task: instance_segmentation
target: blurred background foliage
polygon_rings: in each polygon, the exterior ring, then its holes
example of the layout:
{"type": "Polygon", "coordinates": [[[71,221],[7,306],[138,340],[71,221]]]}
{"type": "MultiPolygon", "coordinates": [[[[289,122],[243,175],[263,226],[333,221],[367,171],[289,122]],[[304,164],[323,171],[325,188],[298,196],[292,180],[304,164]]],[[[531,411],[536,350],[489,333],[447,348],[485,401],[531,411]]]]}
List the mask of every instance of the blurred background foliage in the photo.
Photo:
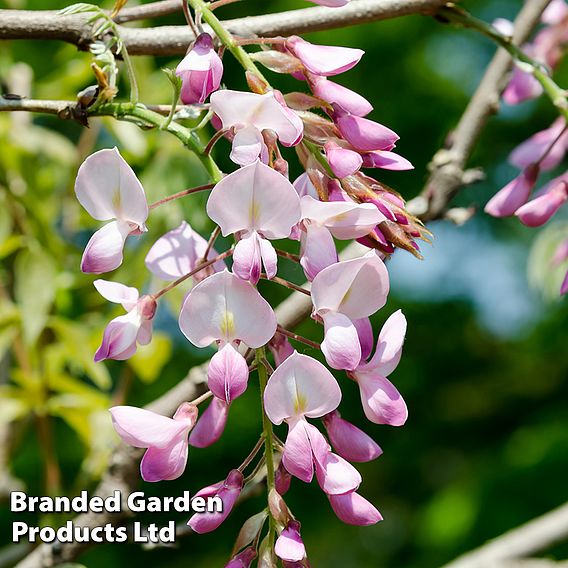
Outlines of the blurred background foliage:
{"type": "MultiPolygon", "coordinates": [[[[398,251],[390,265],[392,289],[388,305],[373,318],[377,327],[400,306],[410,322],[403,360],[393,377],[409,406],[411,419],[401,430],[368,424],[363,417],[355,385],[339,375],[344,391],[343,416],[363,426],[383,446],[384,454],[376,462],[359,465],[364,481],[360,491],[378,506],[386,520],[368,529],[343,525],[336,519],[319,488],[295,481],[286,499],[301,523],[312,566],[425,568],[438,566],[469,549],[567,500],[568,305],[557,298],[559,274],[551,273],[548,263],[551,251],[567,228],[564,218],[540,232],[531,255],[528,250],[538,233],[513,220],[493,221],[480,212],[465,227],[434,223],[435,243],[424,247],[425,262],[398,251]]],[[[95,486],[116,440],[106,408],[116,403],[143,405],[163,393],[212,353],[192,348],[177,329],[176,316],[183,290],[159,307],[155,340],[129,361],[94,365],[92,358],[106,322],[120,312],[95,293],[92,276],[80,274],[79,262],[83,247],[97,225],[80,207],[73,194],[74,177],[81,161],[95,150],[116,145],[139,175],[150,201],[207,181],[199,163],[170,136],[107,119],[91,119],[89,129],[53,117],[3,113],[0,118],[0,545],[0,565],[7,565],[12,519],[6,502],[9,490],[25,487],[33,495],[52,493],[72,494],[95,486]]],[[[426,164],[458,119],[494,50],[488,41],[469,32],[453,30],[429,18],[416,16],[311,35],[311,41],[365,48],[366,56],[358,67],[339,79],[375,104],[374,117],[400,133],[399,151],[416,165],[414,172],[378,174],[408,199],[419,192],[426,178],[426,164]]],[[[38,98],[71,99],[92,81],[89,55],[58,42],[20,41],[0,45],[0,77],[4,90],[38,98]]],[[[146,551],[135,545],[101,545],[79,559],[89,566],[120,566],[151,562],[158,566],[222,566],[243,520],[264,506],[262,495],[245,501],[215,534],[185,537],[174,547],[146,551]]],[[[190,451],[190,466],[181,480],[154,485],[140,482],[140,488],[152,495],[176,495],[217,481],[244,459],[260,430],[256,381],[252,379],[248,391],[233,405],[225,434],[213,448],[190,451]]],[[[480,206],[515,174],[505,159],[515,145],[552,122],[555,114],[546,100],[503,109],[488,125],[471,163],[485,168],[488,179],[460,193],[457,204],[480,206]]],[[[156,238],[185,219],[206,237],[212,227],[204,213],[205,195],[197,194],[152,211],[148,234],[129,243],[124,265],[109,278],[150,291],[159,287],[147,274],[142,260],[156,238]]],[[[136,68],[144,103],[169,103],[170,87],[160,67],[175,67],[177,58],[137,57],[136,68]]],[[[223,8],[223,18],[306,6],[301,0],[248,1],[223,8]]],[[[521,3],[514,0],[479,0],[465,4],[481,18],[514,17],[521,3]]],[[[1,8],[54,9],[65,7],[65,0],[0,0],[1,8]]],[[[226,85],[244,89],[244,78],[237,64],[226,55],[226,85]]],[[[274,83],[286,92],[302,86],[290,78],[274,75],[274,83]]],[[[161,524],[185,516],[163,513],[140,518],[161,524]]],[[[61,523],[67,519],[19,515],[32,524],[61,523]]],[[[318,341],[322,330],[307,321],[299,332],[318,341]]],[[[285,295],[271,284],[262,289],[274,305],[285,295]]],[[[281,261],[281,269],[288,278],[301,281],[299,269],[281,261]]],[[[215,156],[227,171],[227,145],[219,144],[215,156]]],[[[147,24],[182,23],[181,14],[147,24]]],[[[567,64],[557,74],[560,85],[568,83],[567,64]]],[[[560,547],[549,554],[566,556],[568,547],[560,547]]],[[[292,159],[291,172],[300,173],[292,159]]]]}

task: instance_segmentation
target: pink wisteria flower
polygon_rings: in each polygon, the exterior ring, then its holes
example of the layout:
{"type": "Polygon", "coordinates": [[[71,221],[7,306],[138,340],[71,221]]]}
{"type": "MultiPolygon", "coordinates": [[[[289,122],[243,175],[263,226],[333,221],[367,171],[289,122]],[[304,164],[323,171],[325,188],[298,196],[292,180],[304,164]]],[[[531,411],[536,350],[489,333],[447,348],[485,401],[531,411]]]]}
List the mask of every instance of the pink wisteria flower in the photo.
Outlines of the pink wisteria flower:
{"type": "Polygon", "coordinates": [[[233,256],[233,272],[241,278],[256,284],[260,277],[262,264],[269,279],[276,275],[277,267],[277,258],[275,250],[269,240],[285,238],[289,236],[293,226],[297,224],[300,218],[300,202],[295,189],[287,179],[276,171],[257,160],[252,164],[245,166],[222,179],[214,188],[207,203],[207,212],[210,218],[220,226],[223,236],[234,234],[239,238],[233,256]]]}
{"type": "Polygon", "coordinates": [[[315,96],[330,104],[335,104],[345,111],[354,115],[363,117],[370,113],[373,109],[372,104],[359,94],[351,90],[324,77],[312,74],[307,77],[312,91],[315,96]]]}
{"type": "Polygon", "coordinates": [[[257,556],[256,548],[253,546],[249,546],[242,551],[232,557],[230,561],[225,565],[225,568],[249,568],[254,560],[257,556]]]}
{"type": "Polygon", "coordinates": [[[379,334],[375,353],[369,361],[362,360],[355,370],[348,373],[359,385],[362,404],[366,417],[372,422],[380,424],[388,424],[394,426],[400,426],[404,424],[408,416],[408,412],[405,402],[396,388],[387,378],[394,370],[400,361],[406,329],[406,319],[399,309],[388,318],[379,334]]]}
{"type": "Polygon", "coordinates": [[[300,562],[306,558],[306,550],[300,534],[300,530],[301,526],[299,522],[291,520],[281,532],[275,544],[274,552],[281,560],[289,562],[300,562]]]}
{"type": "Polygon", "coordinates": [[[196,532],[200,534],[211,532],[220,526],[230,513],[236,502],[241,492],[244,481],[244,476],[239,470],[235,469],[230,472],[225,480],[210,486],[204,488],[197,492],[193,497],[218,497],[222,502],[222,510],[209,511],[194,514],[189,520],[187,524],[196,532]]]}
{"type": "Polygon", "coordinates": [[[137,350],[137,344],[146,345],[152,340],[152,322],[157,306],[156,301],[149,295],[140,296],[136,288],[126,286],[119,283],[99,279],[93,282],[97,290],[103,297],[111,302],[121,304],[128,313],[113,319],[105,328],[101,345],[96,352],[94,357],[95,363],[107,359],[125,360],[132,356],[137,350]]]}
{"type": "Polygon", "coordinates": [[[333,76],[344,72],[354,67],[360,60],[365,51],[359,49],[336,46],[323,46],[310,43],[297,36],[292,36],[287,39],[286,44],[287,49],[296,57],[301,61],[306,70],[316,75],[325,76],[333,76]]]}
{"type": "Polygon", "coordinates": [[[185,104],[203,103],[211,93],[219,88],[223,73],[223,65],[221,60],[214,49],[212,37],[207,33],[203,33],[198,36],[189,52],[179,64],[176,69],[176,75],[182,79],[181,101],[185,104]]]}
{"type": "Polygon", "coordinates": [[[542,225],[549,221],[556,213],[568,200],[568,174],[565,174],[551,181],[539,196],[520,207],[515,213],[522,223],[531,227],[537,227],[542,225]]]}
{"type": "Polygon", "coordinates": [[[318,418],[336,409],[341,399],[341,391],[334,377],[323,365],[313,358],[295,352],[284,361],[269,378],[264,394],[265,411],[270,420],[277,425],[285,421],[289,428],[282,456],[282,463],[288,472],[306,482],[311,482],[315,470],[320,487],[328,494],[338,494],[354,490],[360,485],[361,478],[357,471],[342,458],[331,452],[328,443],[316,427],[307,422],[306,418],[318,418]]]}
{"type": "Polygon", "coordinates": [[[302,222],[300,262],[308,279],[313,280],[318,273],[325,268],[337,262],[337,254],[333,237],[343,240],[355,239],[366,235],[379,223],[385,219],[384,215],[372,204],[358,204],[352,201],[334,201],[322,202],[306,194],[300,201],[302,222]]]}
{"type": "Polygon", "coordinates": [[[366,462],[374,460],[382,454],[382,450],[379,446],[370,436],[354,425],[343,419],[338,411],[334,411],[322,417],[322,420],[327,431],[333,449],[341,456],[345,459],[351,462],[366,462]]]}
{"type": "Polygon", "coordinates": [[[212,397],[210,404],[202,414],[190,434],[189,441],[190,445],[200,448],[208,447],[216,442],[221,436],[225,428],[228,416],[230,405],[226,401],[216,397],[212,397]]]}
{"type": "Polygon", "coordinates": [[[323,320],[325,333],[325,337],[321,347],[327,362],[334,369],[354,370],[360,364],[362,352],[355,321],[368,317],[385,305],[389,289],[388,273],[383,262],[374,251],[370,251],[362,257],[333,264],[319,272],[313,281],[311,290],[314,309],[313,314],[323,320]]]}
{"type": "Polygon", "coordinates": [[[361,526],[366,526],[375,524],[383,519],[379,511],[367,500],[355,491],[337,495],[327,495],[333,510],[339,519],[347,524],[361,526]]]}
{"type": "Polygon", "coordinates": [[[146,231],[145,223],[148,216],[148,207],[143,187],[133,171],[120,154],[116,148],[100,150],[88,157],[79,168],[75,184],[75,193],[80,203],[93,218],[100,221],[111,221],[93,234],[86,247],[81,262],[81,271],[98,274],[114,270],[122,263],[124,242],[129,235],[136,235],[146,231]]]}
{"type": "Polygon", "coordinates": [[[215,396],[228,404],[246,390],[249,372],[247,363],[237,349],[241,341],[250,348],[257,348],[267,343],[276,332],[276,319],[272,308],[250,284],[226,270],[209,277],[193,288],[184,301],[179,318],[180,329],[191,343],[198,347],[206,347],[215,342],[220,348],[210,361],[208,369],[208,386],[215,396]]]}
{"type": "Polygon", "coordinates": [[[262,135],[263,130],[269,130],[275,132],[280,143],[285,146],[294,146],[301,141],[303,134],[303,123],[296,113],[287,107],[279,92],[270,91],[262,95],[253,93],[228,90],[222,90],[214,93],[211,97],[211,109],[221,121],[223,130],[233,130],[232,149],[230,156],[233,161],[240,165],[247,165],[264,156],[266,162],[267,148],[262,135]]]}
{"type": "MultiPolygon", "coordinates": [[[[208,243],[200,234],[193,230],[187,222],[183,221],[178,227],[170,231],[157,240],[149,251],[145,259],[145,263],[148,269],[159,278],[168,281],[173,281],[193,271],[204,258],[208,243]]],[[[193,278],[197,283],[214,273],[225,269],[225,263],[221,260],[196,273],[193,278]]],[[[216,250],[212,247],[205,260],[209,260],[218,256],[216,250]]]]}
{"type": "Polygon", "coordinates": [[[549,171],[556,167],[563,159],[568,149],[568,130],[566,130],[566,121],[563,117],[559,117],[549,128],[536,133],[518,146],[512,151],[509,157],[509,162],[519,168],[525,168],[538,161],[539,165],[541,171],[549,171]]]}
{"type": "Polygon", "coordinates": [[[519,175],[493,196],[484,208],[485,212],[495,217],[504,217],[513,215],[520,207],[526,203],[536,183],[540,169],[535,164],[531,164],[522,171],[519,175]]]}
{"type": "Polygon", "coordinates": [[[146,481],[153,482],[176,479],[184,472],[188,457],[188,435],[196,421],[198,412],[197,407],[189,403],[183,403],[178,407],[172,419],[148,410],[129,406],[115,406],[110,409],[113,425],[116,431],[125,443],[138,448],[147,448],[140,465],[142,478],[146,481]]]}

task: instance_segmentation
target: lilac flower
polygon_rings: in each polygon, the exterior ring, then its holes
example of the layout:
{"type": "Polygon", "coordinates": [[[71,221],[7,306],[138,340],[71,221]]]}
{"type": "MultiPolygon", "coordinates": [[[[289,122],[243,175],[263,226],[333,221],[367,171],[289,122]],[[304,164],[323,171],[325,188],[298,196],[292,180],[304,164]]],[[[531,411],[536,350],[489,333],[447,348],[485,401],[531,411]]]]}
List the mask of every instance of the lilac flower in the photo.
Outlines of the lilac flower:
{"type": "Polygon", "coordinates": [[[139,234],[146,231],[145,223],[148,216],[148,206],[143,188],[135,174],[116,148],[101,150],[88,157],[79,168],[75,185],[75,192],[80,203],[92,217],[100,221],[111,221],[93,234],[85,249],[81,263],[81,271],[98,274],[114,270],[122,263],[124,242],[128,236],[139,234]]]}
{"type": "Polygon", "coordinates": [[[219,351],[212,357],[208,370],[208,386],[215,396],[228,404],[246,390],[248,379],[248,366],[244,358],[236,349],[240,341],[252,348],[257,348],[267,343],[276,332],[276,320],[273,310],[256,289],[230,272],[226,270],[209,277],[193,288],[186,298],[182,307],[179,320],[181,330],[190,342],[198,347],[206,347],[214,342],[218,343],[219,351]]]}
{"type": "Polygon", "coordinates": [[[157,307],[154,299],[150,296],[145,295],[140,297],[137,288],[129,287],[122,284],[99,279],[93,282],[97,290],[104,298],[112,302],[121,304],[128,313],[122,316],[118,316],[109,322],[104,331],[102,343],[94,357],[95,362],[110,359],[124,360],[132,356],[137,351],[137,344],[146,345],[152,340],[152,321],[157,307]]]}
{"type": "Polygon", "coordinates": [[[129,406],[117,406],[110,409],[113,425],[116,431],[125,443],[138,448],[147,448],[140,465],[142,478],[146,481],[153,482],[176,479],[184,472],[187,463],[188,453],[188,434],[193,427],[197,418],[197,407],[188,403],[183,403],[178,407],[172,419],[148,410],[129,406]]]}
{"type": "Polygon", "coordinates": [[[181,101],[185,104],[203,103],[211,93],[219,88],[223,73],[223,65],[214,48],[211,36],[207,33],[203,33],[198,36],[189,52],[179,64],[176,69],[176,75],[182,79],[181,101]]]}
{"type": "Polygon", "coordinates": [[[300,220],[300,202],[295,189],[287,179],[276,171],[257,160],[253,163],[234,172],[221,180],[212,191],[207,204],[207,212],[210,218],[220,226],[223,235],[236,234],[239,238],[233,257],[233,270],[236,275],[255,284],[259,281],[262,264],[269,279],[277,272],[277,260],[276,253],[269,240],[289,237],[292,227],[300,220]]]}
{"type": "Polygon", "coordinates": [[[319,272],[312,282],[312,299],[314,307],[314,314],[323,320],[326,335],[321,346],[327,362],[332,368],[339,369],[353,370],[359,365],[361,358],[361,347],[354,321],[369,316],[385,305],[389,289],[388,274],[383,262],[373,250],[361,257],[333,264],[319,272]]]}

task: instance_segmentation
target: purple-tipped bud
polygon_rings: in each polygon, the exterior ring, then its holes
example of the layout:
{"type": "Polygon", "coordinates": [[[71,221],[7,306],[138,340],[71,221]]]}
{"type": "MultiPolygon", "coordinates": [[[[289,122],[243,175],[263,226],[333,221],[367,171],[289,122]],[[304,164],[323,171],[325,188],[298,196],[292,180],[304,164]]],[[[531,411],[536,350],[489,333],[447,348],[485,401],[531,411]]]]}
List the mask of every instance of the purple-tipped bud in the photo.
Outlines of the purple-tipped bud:
{"type": "Polygon", "coordinates": [[[275,487],[277,492],[281,495],[285,495],[290,488],[292,476],[285,468],[281,461],[275,473],[275,487]]]}
{"type": "Polygon", "coordinates": [[[363,161],[359,153],[340,146],[331,140],[324,145],[327,160],[330,167],[335,176],[339,178],[343,178],[354,174],[361,168],[363,161]]]}
{"type": "Polygon", "coordinates": [[[275,554],[284,561],[295,562],[301,562],[306,556],[306,550],[300,534],[300,523],[292,519],[280,534],[275,544],[275,554]]]}
{"type": "Polygon", "coordinates": [[[535,164],[531,164],[518,176],[493,196],[484,209],[485,212],[495,217],[504,217],[513,215],[520,207],[526,203],[536,183],[539,172],[539,167],[535,164]]]}
{"type": "Polygon", "coordinates": [[[335,411],[326,415],[322,419],[332,445],[335,451],[346,460],[354,462],[367,462],[375,459],[382,454],[382,450],[374,440],[361,430],[349,422],[343,419],[338,411],[335,411]]]}
{"type": "Polygon", "coordinates": [[[395,132],[383,125],[365,118],[346,113],[336,107],[334,114],[334,120],[342,135],[352,146],[358,150],[365,151],[381,150],[390,151],[394,147],[399,137],[395,132]]]}
{"type": "Polygon", "coordinates": [[[247,389],[249,371],[246,361],[242,355],[237,351],[233,345],[229,343],[222,347],[212,358],[209,364],[208,371],[208,386],[215,396],[228,404],[241,395],[247,389]]]}
{"type": "Polygon", "coordinates": [[[223,73],[223,65],[213,46],[213,41],[210,35],[203,32],[196,40],[190,51],[176,68],[176,75],[182,79],[181,101],[185,104],[203,103],[211,93],[219,88],[223,73]]]}
{"type": "Polygon", "coordinates": [[[522,223],[530,227],[537,227],[542,225],[549,221],[560,208],[565,204],[568,199],[568,182],[562,181],[554,186],[545,193],[521,206],[515,213],[522,223]]]}
{"type": "Polygon", "coordinates": [[[250,568],[253,561],[257,556],[256,549],[252,546],[246,548],[242,551],[233,557],[225,566],[225,568],[250,568]]]}
{"type": "Polygon", "coordinates": [[[213,531],[227,518],[240,494],[243,486],[244,479],[243,474],[237,469],[231,471],[224,482],[205,488],[198,492],[194,497],[218,497],[222,503],[222,511],[218,510],[211,512],[195,513],[188,522],[188,525],[196,532],[201,534],[213,531]]]}

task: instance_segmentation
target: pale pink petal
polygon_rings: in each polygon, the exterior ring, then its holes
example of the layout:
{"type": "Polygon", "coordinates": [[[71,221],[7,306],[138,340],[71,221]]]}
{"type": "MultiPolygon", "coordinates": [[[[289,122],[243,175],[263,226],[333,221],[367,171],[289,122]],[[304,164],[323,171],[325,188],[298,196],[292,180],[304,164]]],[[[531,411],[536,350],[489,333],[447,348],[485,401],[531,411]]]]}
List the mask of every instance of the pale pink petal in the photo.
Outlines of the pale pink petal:
{"type": "Polygon", "coordinates": [[[568,199],[568,182],[562,181],[545,193],[521,206],[515,213],[522,223],[531,227],[537,227],[542,225],[549,221],[560,208],[565,204],[568,199]]]}
{"type": "Polygon", "coordinates": [[[190,445],[200,448],[208,447],[217,441],[221,436],[224,430],[228,416],[229,406],[227,403],[220,399],[213,397],[209,405],[200,417],[190,434],[189,441],[190,445]]]}
{"type": "Polygon", "coordinates": [[[401,426],[406,422],[408,415],[408,411],[405,403],[401,395],[391,382],[386,378],[375,373],[366,373],[356,372],[354,375],[359,385],[362,404],[366,417],[372,422],[379,424],[388,424],[394,426],[401,426]]]}
{"type": "MultiPolygon", "coordinates": [[[[178,227],[168,232],[155,242],[145,258],[145,264],[150,271],[161,279],[171,281],[191,272],[203,257],[207,248],[207,241],[191,228],[187,222],[183,221],[178,227]]],[[[211,266],[214,271],[222,271],[225,267],[224,261],[218,261],[211,266]]],[[[208,260],[216,257],[218,253],[212,248],[208,255],[208,260]]]]}
{"type": "Polygon", "coordinates": [[[503,94],[503,100],[510,105],[516,105],[527,100],[537,98],[543,92],[543,88],[533,75],[524,71],[517,67],[515,67],[513,71],[513,75],[503,94]]]}
{"type": "Polygon", "coordinates": [[[93,283],[99,294],[111,302],[120,304],[128,311],[132,310],[135,307],[139,297],[139,293],[136,288],[126,286],[120,283],[108,281],[101,279],[97,279],[93,283]]]}
{"type": "Polygon", "coordinates": [[[337,408],[341,399],[341,390],[336,380],[327,368],[320,362],[308,356],[299,354],[295,352],[286,359],[275,371],[269,379],[264,394],[265,413],[274,424],[278,424],[293,417],[319,417],[337,408]]]}
{"type": "Polygon", "coordinates": [[[325,332],[325,336],[324,340],[321,344],[321,349],[329,366],[335,369],[342,370],[353,370],[358,366],[361,359],[361,349],[357,330],[351,320],[346,316],[340,313],[332,312],[328,312],[323,317],[325,332]]]}
{"type": "Polygon", "coordinates": [[[364,526],[375,524],[383,519],[380,512],[369,502],[356,492],[351,492],[343,495],[330,495],[329,500],[332,507],[339,519],[346,523],[351,525],[364,526]]]}
{"type": "Polygon", "coordinates": [[[146,345],[150,343],[152,339],[153,328],[151,320],[143,320],[142,322],[136,338],[136,342],[141,345],[146,345]]]}
{"type": "Polygon", "coordinates": [[[223,484],[218,490],[216,494],[223,502],[223,508],[222,512],[206,512],[194,514],[187,523],[195,532],[201,534],[213,531],[227,518],[235,504],[239,496],[242,489],[244,479],[242,473],[237,470],[232,470],[223,484]]]}
{"type": "Polygon", "coordinates": [[[363,167],[378,168],[396,171],[402,171],[414,169],[414,166],[405,158],[391,151],[382,151],[377,151],[369,152],[362,155],[363,163],[363,167]]]}
{"type": "Polygon", "coordinates": [[[297,562],[306,557],[306,551],[300,533],[300,524],[296,521],[290,521],[286,527],[282,531],[276,541],[274,551],[277,556],[283,560],[288,561],[297,562]]]}
{"type": "Polygon", "coordinates": [[[297,192],[299,197],[301,198],[306,195],[309,195],[317,200],[318,198],[317,190],[316,190],[307,173],[303,172],[293,183],[293,185],[297,192]]]}
{"type": "Polygon", "coordinates": [[[362,365],[362,369],[366,370],[378,370],[382,375],[387,376],[396,368],[400,360],[407,327],[406,319],[401,310],[396,310],[387,320],[383,326],[379,335],[375,352],[371,360],[366,364],[362,365]]]}
{"type": "Polygon", "coordinates": [[[75,185],[75,191],[78,199],[81,204],[93,218],[103,221],[115,218],[143,226],[148,216],[148,207],[144,191],[140,182],[133,171],[119,153],[117,148],[100,150],[88,157],[79,168],[75,185]]]}
{"type": "Polygon", "coordinates": [[[363,163],[363,160],[360,154],[352,150],[347,149],[340,146],[336,143],[330,140],[324,146],[326,157],[329,165],[334,175],[338,178],[343,178],[355,174],[361,167],[363,163]]]}
{"type": "Polygon", "coordinates": [[[539,173],[538,167],[531,165],[521,172],[522,173],[494,195],[486,205],[484,209],[485,212],[495,217],[503,217],[513,215],[517,209],[526,203],[535,184],[539,173]]]}
{"type": "Polygon", "coordinates": [[[374,339],[373,328],[369,318],[362,318],[351,321],[356,328],[361,348],[361,360],[365,362],[371,353],[374,346],[374,339]]]}
{"type": "Polygon", "coordinates": [[[257,284],[260,278],[262,260],[260,242],[261,239],[256,231],[252,231],[249,235],[242,237],[237,243],[233,255],[233,263],[232,270],[238,277],[244,280],[250,281],[253,285],[257,284]]]}
{"type": "Polygon", "coordinates": [[[129,225],[121,221],[111,221],[94,233],[87,244],[82,257],[81,264],[81,270],[86,273],[90,273],[99,274],[111,271],[117,268],[122,264],[124,243],[131,230],[129,225]]]}
{"type": "Polygon", "coordinates": [[[261,238],[259,242],[262,261],[267,278],[271,279],[276,276],[277,270],[277,255],[275,250],[272,244],[268,240],[261,238]]]}
{"type": "Polygon", "coordinates": [[[320,271],[334,263],[338,262],[338,257],[336,247],[331,233],[327,228],[316,223],[312,223],[308,221],[304,223],[305,230],[301,232],[300,263],[308,280],[312,281],[320,271]]]}
{"type": "Polygon", "coordinates": [[[230,155],[230,159],[234,162],[242,166],[250,164],[257,160],[265,148],[265,144],[261,133],[256,127],[251,125],[237,130],[232,142],[232,149],[230,155]]]}
{"type": "Polygon", "coordinates": [[[358,489],[362,480],[360,474],[354,467],[341,457],[333,453],[323,435],[315,427],[310,425],[308,432],[314,458],[316,476],[321,489],[327,494],[341,494],[358,489]]]}
{"type": "Polygon", "coordinates": [[[154,447],[164,449],[170,447],[173,442],[187,433],[190,426],[186,422],[169,418],[148,410],[130,406],[116,406],[109,409],[114,428],[123,441],[129,445],[142,448],[154,447]]]}
{"type": "Polygon", "coordinates": [[[338,411],[333,412],[324,416],[322,420],[325,426],[331,443],[335,451],[341,456],[347,460],[353,462],[366,462],[374,460],[382,454],[382,450],[376,442],[371,437],[351,423],[342,418],[338,411]]]}
{"type": "Polygon", "coordinates": [[[275,473],[275,488],[277,492],[281,495],[286,494],[290,487],[291,483],[291,475],[286,469],[281,461],[275,473]]]}
{"type": "Polygon", "coordinates": [[[366,235],[379,223],[385,220],[384,215],[372,204],[368,203],[362,204],[346,201],[335,201],[323,202],[315,199],[310,196],[304,196],[301,200],[301,219],[310,219],[328,228],[334,237],[345,240],[358,238],[366,235]]]}
{"type": "Polygon", "coordinates": [[[275,239],[288,237],[292,228],[300,220],[300,205],[298,196],[292,184],[282,175],[259,161],[245,166],[222,179],[212,191],[207,204],[207,212],[210,218],[220,226],[224,236],[244,230],[256,230],[266,238],[275,239]]]}
{"type": "Polygon", "coordinates": [[[276,332],[276,318],[271,307],[251,284],[225,270],[209,277],[193,288],[186,298],[182,307],[179,320],[180,327],[185,336],[196,346],[205,347],[218,340],[230,343],[236,340],[241,340],[250,348],[257,348],[267,343],[276,332]]]}
{"type": "Polygon", "coordinates": [[[303,481],[308,483],[312,481],[314,468],[312,452],[310,442],[306,428],[307,422],[302,419],[289,423],[289,429],[282,455],[282,463],[288,472],[303,481]]]}
{"type": "Polygon", "coordinates": [[[208,384],[209,388],[217,398],[222,399],[228,404],[233,400],[243,394],[247,387],[249,371],[246,361],[242,355],[236,350],[232,344],[225,344],[212,358],[208,367],[208,384]]]}
{"type": "Polygon", "coordinates": [[[99,362],[105,359],[125,360],[132,356],[136,350],[136,340],[142,321],[136,309],[131,312],[113,319],[107,325],[104,331],[101,345],[95,354],[94,361],[99,362]]]}
{"type": "Polygon", "coordinates": [[[300,60],[307,70],[317,75],[328,76],[336,75],[344,72],[350,69],[356,65],[364,54],[363,50],[336,46],[323,46],[310,43],[297,36],[291,36],[287,41],[286,45],[291,52],[300,60]]]}
{"type": "Polygon", "coordinates": [[[337,104],[345,111],[358,116],[365,116],[373,110],[371,103],[357,93],[343,86],[321,77],[316,77],[312,85],[312,91],[314,95],[330,104],[337,104]]]}
{"type": "Polygon", "coordinates": [[[220,90],[211,95],[211,109],[220,119],[225,130],[234,126],[244,127],[252,125],[260,131],[267,129],[275,131],[281,143],[286,146],[293,146],[301,140],[303,133],[303,123],[296,113],[287,108],[277,100],[273,91],[268,92],[263,95],[253,93],[228,90],[220,90]]]}
{"type": "Polygon", "coordinates": [[[188,448],[187,433],[173,441],[171,445],[165,448],[151,447],[145,452],[140,465],[141,477],[148,482],[156,482],[166,480],[172,480],[181,476],[185,469],[188,457],[188,448]]]}
{"type": "Polygon", "coordinates": [[[370,316],[385,305],[389,289],[388,273],[383,262],[375,252],[371,251],[361,257],[355,259],[339,262],[324,269],[314,279],[311,291],[315,311],[321,315],[327,311],[334,311],[342,313],[352,320],[370,316]]]}

